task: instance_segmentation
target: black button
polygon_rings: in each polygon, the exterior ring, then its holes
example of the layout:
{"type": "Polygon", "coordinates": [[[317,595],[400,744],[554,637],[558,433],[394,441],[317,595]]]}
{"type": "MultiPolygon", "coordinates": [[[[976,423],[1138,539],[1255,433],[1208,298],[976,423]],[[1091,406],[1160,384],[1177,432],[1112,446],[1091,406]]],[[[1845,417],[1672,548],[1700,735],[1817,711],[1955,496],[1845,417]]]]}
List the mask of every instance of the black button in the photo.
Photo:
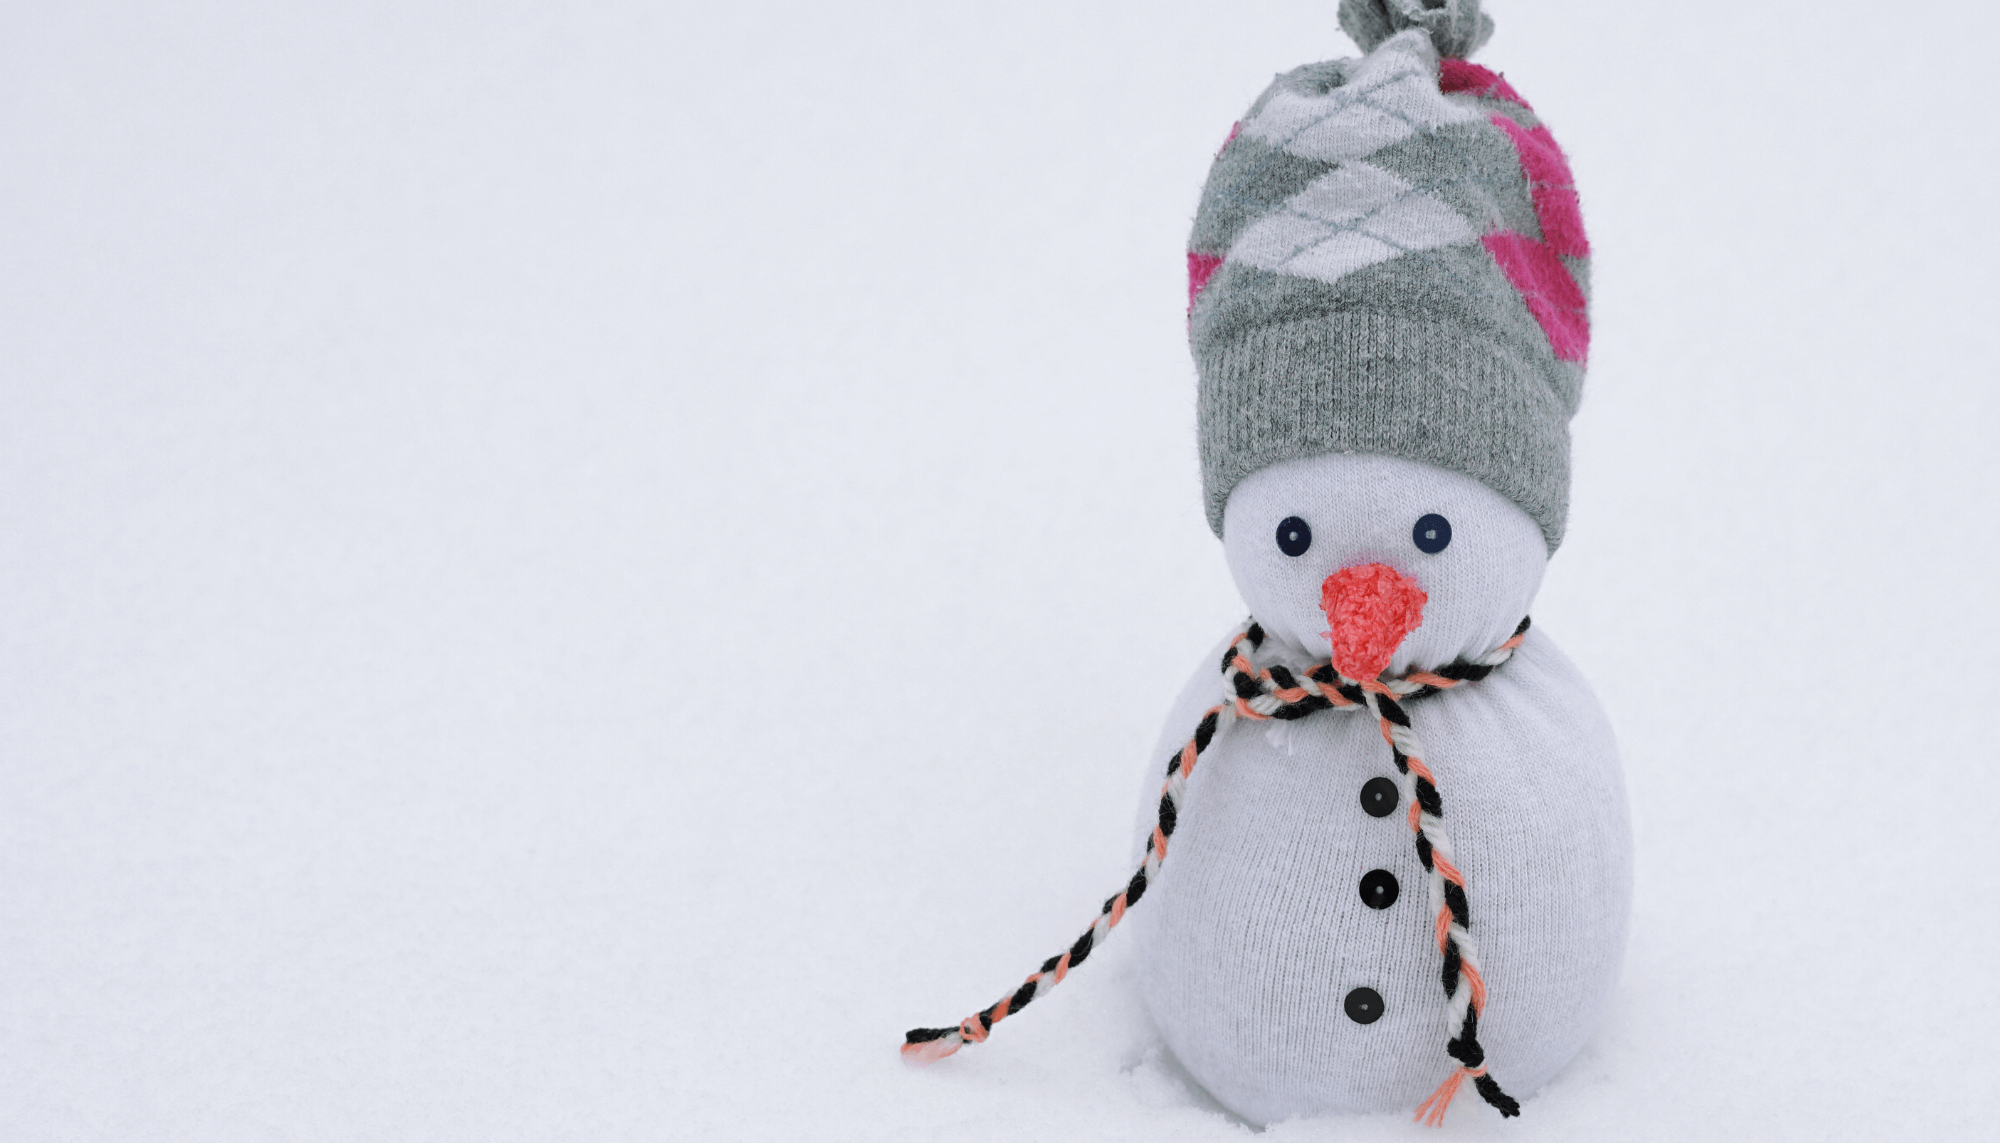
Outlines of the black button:
{"type": "Polygon", "coordinates": [[[1382,997],[1374,990],[1365,986],[1356,988],[1348,993],[1344,1002],[1345,1014],[1358,1024],[1369,1024],[1380,1018],[1384,1011],[1384,1003],[1382,997]]]}
{"type": "Polygon", "coordinates": [[[1365,904],[1374,909],[1385,909],[1394,904],[1399,894],[1399,885],[1396,878],[1388,870],[1376,869],[1365,875],[1360,881],[1360,895],[1365,904]]]}
{"type": "Polygon", "coordinates": [[[1399,791],[1396,783],[1389,778],[1377,776],[1365,783],[1360,792],[1360,802],[1365,812],[1374,817],[1384,817],[1394,812],[1399,801],[1399,791]]]}
{"type": "Polygon", "coordinates": [[[1412,539],[1416,546],[1425,553],[1434,554],[1443,551],[1451,542],[1452,530],[1449,521],[1441,515],[1433,513],[1422,516],[1413,527],[1412,539]]]}
{"type": "Polygon", "coordinates": [[[1310,547],[1312,540],[1311,530],[1307,522],[1293,515],[1282,520],[1276,529],[1276,541],[1281,551],[1288,556],[1295,557],[1302,556],[1310,547]]]}

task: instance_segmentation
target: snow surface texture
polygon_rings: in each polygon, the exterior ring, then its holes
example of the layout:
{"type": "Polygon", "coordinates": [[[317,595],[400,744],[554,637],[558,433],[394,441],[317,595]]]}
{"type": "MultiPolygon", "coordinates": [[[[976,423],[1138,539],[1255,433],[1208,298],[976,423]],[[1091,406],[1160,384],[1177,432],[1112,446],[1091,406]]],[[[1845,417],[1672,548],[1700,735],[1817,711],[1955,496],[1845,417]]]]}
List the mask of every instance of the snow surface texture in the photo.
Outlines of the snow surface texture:
{"type": "MultiPolygon", "coordinates": [[[[0,1136],[8,1140],[1230,1139],[1248,1134],[1163,1065],[1120,940],[989,1042],[921,1072],[898,1061],[900,1033],[986,1005],[1074,936],[1126,874],[1132,773],[1191,662],[1241,615],[1198,499],[1182,244],[1209,155],[1273,71],[1348,53],[1329,0],[1215,4],[489,5],[11,4],[0,17],[0,1136]]],[[[1597,689],[1622,747],[1637,840],[1630,952],[1609,1018],[1580,1059],[1508,1124],[1462,1095],[1445,1135],[1536,1140],[1989,1138],[2000,1113],[1990,1058],[1999,861],[1991,720],[2000,703],[1995,363],[1994,97],[1978,56],[2000,33],[1992,6],[1947,2],[1901,24],[1860,3],[1614,5],[1513,0],[1480,59],[1509,73],[1573,154],[1598,254],[1592,376],[1576,429],[1575,511],[1535,615],[1597,689]]],[[[1412,1138],[1395,1117],[1279,1125],[1273,1140],[1412,1138]]]]}

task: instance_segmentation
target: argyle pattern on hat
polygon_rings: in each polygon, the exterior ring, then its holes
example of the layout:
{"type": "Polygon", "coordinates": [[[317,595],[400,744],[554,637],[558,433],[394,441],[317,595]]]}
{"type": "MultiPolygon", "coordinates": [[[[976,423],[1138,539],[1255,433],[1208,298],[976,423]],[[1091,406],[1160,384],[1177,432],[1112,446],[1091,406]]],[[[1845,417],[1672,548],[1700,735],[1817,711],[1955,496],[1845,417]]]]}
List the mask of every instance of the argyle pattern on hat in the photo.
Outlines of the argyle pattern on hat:
{"type": "Polygon", "coordinates": [[[1461,59],[1440,60],[1429,35],[1411,28],[1389,37],[1363,58],[1310,65],[1278,77],[1231,134],[1212,167],[1189,244],[1190,335],[1200,379],[1201,450],[1208,516],[1218,536],[1229,490],[1248,473],[1280,460],[1336,452],[1391,454],[1463,472],[1513,500],[1541,525],[1552,552],[1561,539],[1568,501],[1568,422],[1578,404],[1588,350],[1588,244],[1567,160],[1526,101],[1499,75],[1461,59]]]}

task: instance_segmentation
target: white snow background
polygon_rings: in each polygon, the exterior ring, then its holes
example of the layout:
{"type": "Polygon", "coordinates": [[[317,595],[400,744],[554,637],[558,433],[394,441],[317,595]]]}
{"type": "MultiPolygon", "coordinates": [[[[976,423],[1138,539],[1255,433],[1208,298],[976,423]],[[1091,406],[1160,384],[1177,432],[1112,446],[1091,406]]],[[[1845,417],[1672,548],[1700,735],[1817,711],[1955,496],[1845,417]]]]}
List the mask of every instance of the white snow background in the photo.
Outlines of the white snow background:
{"type": "MultiPolygon", "coordinates": [[[[0,1140],[1215,1140],[1248,1136],[1161,1061],[1119,942],[988,1042],[927,1070],[898,1061],[902,1031],[982,1008],[1072,939],[1124,877],[1133,796],[1169,699],[1240,608],[1199,508],[1182,249],[1210,154],[1274,71],[1352,53],[1328,1],[840,4],[10,3],[0,28],[0,1140]]],[[[1996,432],[1995,9],[1987,4],[1491,2],[1500,30],[1479,60],[1508,72],[1573,156],[1597,253],[1595,352],[1576,443],[1573,521],[1535,615],[1591,678],[1620,735],[1638,839],[1635,915],[1622,988],[1592,1047],[1510,1123],[1463,1097],[1443,1134],[1526,1140],[1991,1138],[1996,1128],[1996,706],[2000,706],[1996,432]]],[[[1395,1117],[1278,1125],[1273,1140],[1426,1137],[1395,1117]]]]}

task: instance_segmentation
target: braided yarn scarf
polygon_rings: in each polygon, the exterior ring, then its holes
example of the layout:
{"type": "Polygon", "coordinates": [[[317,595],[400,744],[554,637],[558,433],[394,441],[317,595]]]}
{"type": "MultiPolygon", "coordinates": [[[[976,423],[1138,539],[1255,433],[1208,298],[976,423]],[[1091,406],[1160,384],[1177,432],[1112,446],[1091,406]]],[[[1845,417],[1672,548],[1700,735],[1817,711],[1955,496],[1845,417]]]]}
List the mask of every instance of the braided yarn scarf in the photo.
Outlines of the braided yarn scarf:
{"type": "Polygon", "coordinates": [[[1505,1116],[1519,1115],[1519,1106],[1487,1071],[1476,1031],[1487,994],[1469,928],[1467,886],[1444,828],[1442,796],[1402,702],[1481,680],[1512,657],[1525,638],[1530,622],[1524,618],[1511,638],[1488,653],[1432,671],[1417,671],[1399,679],[1355,680],[1340,674],[1328,663],[1317,664],[1300,675],[1281,665],[1258,668],[1249,657],[1265,643],[1265,631],[1252,620],[1232,639],[1220,662],[1228,697],[1205,713],[1189,741],[1168,761],[1156,825],[1147,842],[1144,861],[1123,890],[1105,902],[1098,917],[1067,951],[1049,959],[1016,990],[953,1027],[911,1029],[901,1053],[915,1063],[948,1057],[966,1043],[983,1042],[997,1023],[1059,983],[1103,941],[1157,876],[1177,823],[1188,778],[1206,749],[1236,721],[1298,720],[1327,709],[1365,709],[1376,718],[1395,761],[1419,860],[1427,871],[1449,1026],[1458,1032],[1444,1047],[1456,1065],[1451,1075],[1416,1109],[1415,1118],[1436,1127],[1462,1084],[1470,1078],[1479,1094],[1505,1116]]]}

